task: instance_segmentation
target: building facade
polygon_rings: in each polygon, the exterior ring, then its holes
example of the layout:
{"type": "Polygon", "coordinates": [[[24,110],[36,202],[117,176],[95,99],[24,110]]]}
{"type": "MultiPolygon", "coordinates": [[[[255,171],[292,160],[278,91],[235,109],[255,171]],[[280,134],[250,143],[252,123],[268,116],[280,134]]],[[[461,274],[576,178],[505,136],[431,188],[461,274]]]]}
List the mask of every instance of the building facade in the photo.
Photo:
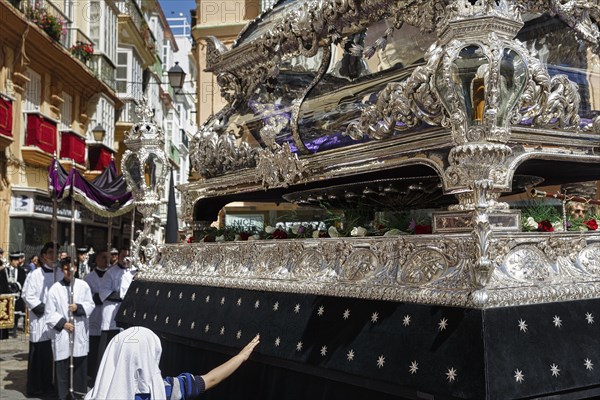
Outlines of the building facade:
{"type": "MultiPolygon", "coordinates": [[[[99,175],[113,159],[119,167],[125,133],[133,125],[135,104],[144,95],[152,99],[157,119],[161,121],[172,107],[171,93],[163,83],[162,59],[164,46],[171,52],[178,50],[157,1],[112,0],[73,2],[12,0],[0,2],[0,221],[0,247],[26,251],[28,256],[36,252],[40,246],[51,238],[52,202],[48,193],[48,168],[55,154],[64,169],[77,168],[90,180],[99,175]]],[[[112,219],[112,237],[108,238],[108,219],[94,214],[77,204],[75,212],[77,246],[85,244],[98,248],[106,247],[110,242],[114,246],[127,246],[131,238],[131,215],[112,219]]],[[[57,236],[59,244],[66,244],[70,236],[71,204],[59,204],[57,236]]]]}

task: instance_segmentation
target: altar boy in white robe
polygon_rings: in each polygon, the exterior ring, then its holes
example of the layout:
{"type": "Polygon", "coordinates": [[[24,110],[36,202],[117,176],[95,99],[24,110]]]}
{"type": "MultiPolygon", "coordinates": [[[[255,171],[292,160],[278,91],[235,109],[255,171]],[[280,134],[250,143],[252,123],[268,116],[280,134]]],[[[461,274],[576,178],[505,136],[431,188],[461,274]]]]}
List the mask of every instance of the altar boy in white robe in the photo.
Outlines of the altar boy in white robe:
{"type": "Polygon", "coordinates": [[[67,399],[69,395],[70,383],[70,357],[73,356],[74,371],[73,390],[77,399],[87,392],[87,356],[89,349],[89,318],[95,306],[89,286],[85,281],[72,277],[78,268],[75,264],[71,265],[71,259],[67,258],[61,262],[61,268],[64,275],[64,279],[54,284],[49,290],[45,314],[46,321],[51,333],[52,347],[55,365],[56,386],[59,400],[67,399]],[[74,335],[73,355],[71,354],[70,341],[70,335],[74,335]],[[74,278],[73,297],[70,300],[71,282],[74,278]],[[70,312],[74,319],[70,322],[70,312]]]}
{"type": "Polygon", "coordinates": [[[28,274],[23,287],[22,296],[29,310],[29,352],[27,378],[27,396],[34,396],[53,393],[52,378],[52,352],[49,331],[45,319],[45,306],[47,302],[47,293],[53,284],[63,279],[63,272],[55,266],[55,244],[48,242],[42,248],[39,259],[40,267],[28,274]]]}

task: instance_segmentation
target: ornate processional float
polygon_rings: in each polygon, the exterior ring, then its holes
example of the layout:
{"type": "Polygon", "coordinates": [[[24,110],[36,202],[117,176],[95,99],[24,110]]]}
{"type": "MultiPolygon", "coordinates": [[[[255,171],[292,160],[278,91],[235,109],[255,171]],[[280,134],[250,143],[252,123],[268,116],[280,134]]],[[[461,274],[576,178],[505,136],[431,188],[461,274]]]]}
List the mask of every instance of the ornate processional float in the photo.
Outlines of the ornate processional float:
{"type": "MultiPolygon", "coordinates": [[[[463,398],[494,399],[544,397],[556,394],[582,398],[600,396],[600,238],[592,208],[578,230],[553,231],[543,220],[533,231],[524,231],[528,216],[505,200],[505,195],[528,191],[533,187],[596,180],[600,177],[600,7],[593,1],[379,1],[281,1],[246,27],[230,50],[213,38],[208,39],[207,67],[216,77],[228,106],[209,119],[193,138],[190,152],[194,170],[203,178],[181,187],[183,216],[199,243],[160,245],[141,234],[136,252],[141,269],[122,306],[118,319],[122,325],[144,325],[163,338],[163,373],[180,373],[180,369],[207,370],[259,331],[262,341],[251,361],[253,368],[243,369],[213,394],[220,398],[463,398]],[[325,206],[346,216],[336,225],[297,223],[239,236],[210,229],[221,208],[231,202],[292,202],[301,207],[325,206]],[[431,230],[418,228],[421,215],[431,217],[431,230]],[[390,223],[401,217],[414,223],[390,223]]],[[[123,168],[141,212],[151,216],[167,167],[156,126],[147,118],[130,132],[123,168]]]]}

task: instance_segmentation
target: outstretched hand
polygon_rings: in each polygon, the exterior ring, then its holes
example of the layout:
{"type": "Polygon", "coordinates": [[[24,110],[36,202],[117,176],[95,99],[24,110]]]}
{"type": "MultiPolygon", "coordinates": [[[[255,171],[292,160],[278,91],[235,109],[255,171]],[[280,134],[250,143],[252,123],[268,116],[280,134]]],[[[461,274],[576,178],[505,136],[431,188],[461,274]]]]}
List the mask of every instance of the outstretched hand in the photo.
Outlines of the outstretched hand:
{"type": "Polygon", "coordinates": [[[252,352],[255,347],[260,343],[260,336],[258,333],[240,352],[238,355],[243,359],[241,360],[246,361],[252,352]]]}

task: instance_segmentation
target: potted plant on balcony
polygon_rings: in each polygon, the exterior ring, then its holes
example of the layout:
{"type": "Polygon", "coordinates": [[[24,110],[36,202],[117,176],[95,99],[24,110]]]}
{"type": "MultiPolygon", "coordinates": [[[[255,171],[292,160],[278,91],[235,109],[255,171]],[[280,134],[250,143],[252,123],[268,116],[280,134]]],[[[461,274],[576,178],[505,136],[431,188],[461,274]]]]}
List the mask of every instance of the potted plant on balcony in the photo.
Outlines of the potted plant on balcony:
{"type": "Polygon", "coordinates": [[[73,45],[70,49],[71,54],[76,57],[80,59],[82,62],[87,63],[91,58],[93,54],[94,49],[92,43],[88,43],[81,41],[77,41],[75,45],[73,45]]]}
{"type": "Polygon", "coordinates": [[[32,7],[27,7],[25,11],[26,18],[43,30],[55,41],[60,41],[61,37],[66,31],[66,25],[64,20],[60,16],[56,16],[49,13],[46,8],[45,8],[36,2],[32,7]]]}

